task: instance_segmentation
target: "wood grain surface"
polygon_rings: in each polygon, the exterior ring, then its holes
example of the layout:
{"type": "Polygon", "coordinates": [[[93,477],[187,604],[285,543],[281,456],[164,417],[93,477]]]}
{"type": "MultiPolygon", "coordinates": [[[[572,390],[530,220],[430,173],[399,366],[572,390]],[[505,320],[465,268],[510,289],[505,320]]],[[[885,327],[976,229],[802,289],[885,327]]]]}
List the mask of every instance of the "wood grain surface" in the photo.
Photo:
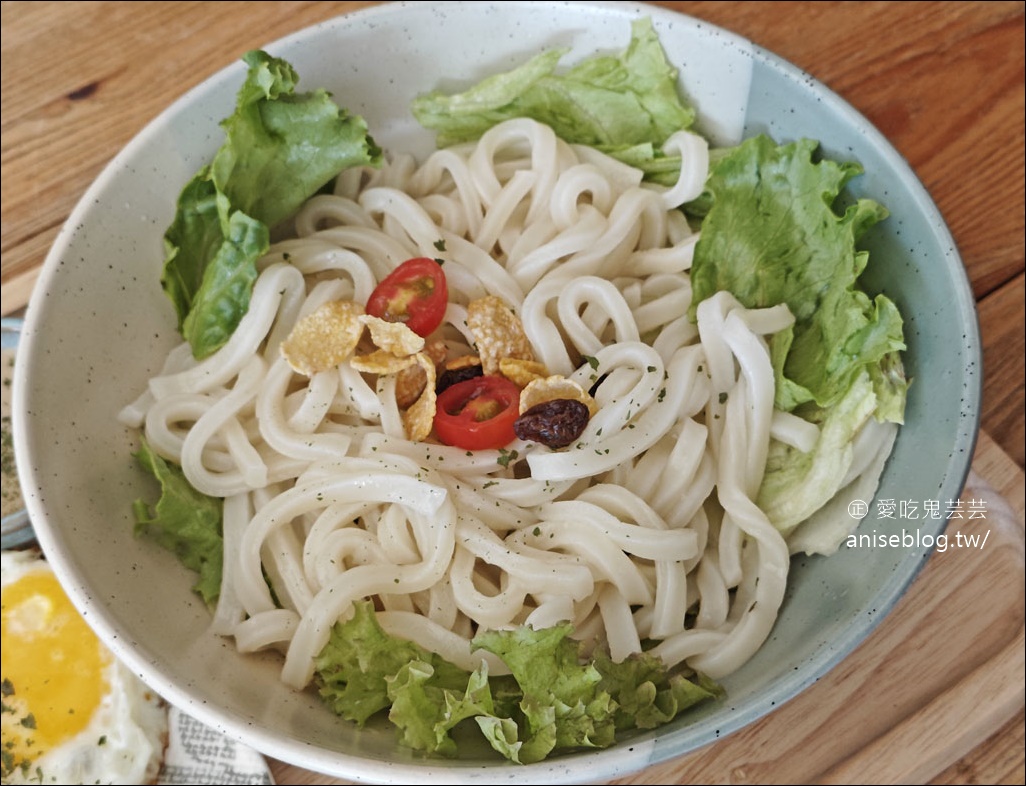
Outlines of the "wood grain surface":
{"type": "MultiPolygon", "coordinates": [[[[1023,2],[773,2],[656,2],[729,29],[801,67],[842,96],[881,130],[912,166],[941,210],[959,247],[977,303],[984,350],[982,424],[985,434],[974,466],[977,478],[1014,502],[1021,522],[1026,436],[1024,406],[1024,150],[1024,6],[1023,2]]],[[[0,290],[4,315],[24,308],[35,277],[62,223],[102,168],[137,133],[174,100],[246,51],[322,20],[372,4],[363,2],[3,2],[0,6],[0,149],[0,290]]],[[[622,782],[655,783],[660,778],[752,782],[764,780],[852,780],[859,771],[878,781],[924,781],[939,783],[1023,783],[1023,712],[986,739],[967,740],[940,724],[925,728],[914,721],[928,710],[982,702],[1003,710],[1001,686],[966,680],[989,663],[1009,667],[1005,635],[1022,627],[1022,581],[1010,579],[1015,538],[1008,532],[1002,559],[968,567],[958,579],[983,592],[976,568],[991,580],[1012,580],[1013,601],[990,611],[980,642],[964,660],[958,684],[993,692],[969,697],[941,690],[918,692],[905,713],[906,726],[861,741],[862,757],[816,769],[825,759],[804,748],[811,760],[805,770],[773,769],[773,757],[764,751],[743,767],[716,756],[696,771],[684,762],[622,782]],[[905,756],[896,758],[884,746],[904,742],[905,756]],[[910,755],[917,744],[927,755],[910,755]]],[[[946,606],[925,622],[896,613],[884,625],[911,625],[919,633],[943,622],[944,608],[971,609],[949,586],[946,606]]],[[[886,657],[873,667],[855,655],[828,676],[831,681],[886,668],[886,657]]],[[[1019,708],[1022,702],[1022,639],[1018,640],[1019,708]]],[[[279,768],[278,777],[297,783],[301,772],[279,768]]],[[[934,570],[942,584],[953,560],[934,570]]],[[[930,654],[919,664],[932,675],[930,654]]],[[[914,591],[930,579],[929,569],[917,582],[914,591]]],[[[753,745],[767,744],[753,728],[753,745]]]]}

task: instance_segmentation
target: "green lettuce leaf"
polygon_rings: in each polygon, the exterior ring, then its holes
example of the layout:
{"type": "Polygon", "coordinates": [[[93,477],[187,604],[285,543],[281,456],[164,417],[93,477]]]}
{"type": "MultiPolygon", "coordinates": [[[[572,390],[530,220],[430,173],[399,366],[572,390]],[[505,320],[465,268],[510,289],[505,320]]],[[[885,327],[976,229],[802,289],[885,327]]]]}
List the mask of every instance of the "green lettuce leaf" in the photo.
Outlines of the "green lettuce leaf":
{"type": "Polygon", "coordinates": [[[637,655],[618,665],[598,654],[588,663],[581,658],[580,643],[570,638],[570,624],[542,630],[525,627],[514,630],[481,632],[471,644],[500,656],[513,674],[491,677],[486,662],[470,673],[411,642],[391,636],[380,627],[371,601],[356,602],[352,619],[334,625],[328,643],[315,660],[316,678],[322,698],[340,715],[363,725],[375,714],[387,708],[389,720],[397,727],[402,745],[436,755],[453,756],[458,752],[452,733],[459,724],[472,719],[491,747],[513,762],[525,764],[540,761],[552,752],[585,747],[605,747],[613,743],[617,728],[651,728],[669,721],[693,703],[722,695],[722,690],[710,681],[671,675],[657,658],[637,655]]]}
{"type": "Polygon", "coordinates": [[[254,50],[243,57],[249,68],[245,82],[238,93],[235,113],[222,123],[227,137],[210,165],[201,169],[180,194],[176,215],[165,235],[165,259],[161,282],[176,310],[179,328],[199,359],[213,353],[228,340],[247,310],[256,272],[256,260],[268,249],[270,229],[295,213],[304,202],[345,168],[380,162],[380,151],[368,134],[364,120],[341,110],[324,90],[296,94],[297,74],[287,62],[254,50]]]}
{"type": "Polygon", "coordinates": [[[520,708],[526,718],[515,760],[524,763],[540,760],[555,748],[604,747],[612,743],[615,732],[614,717],[615,705],[610,695],[598,687],[602,678],[594,664],[581,664],[580,643],[570,638],[572,626],[566,624],[536,631],[528,627],[479,633],[472,642],[473,647],[487,650],[499,656],[506,663],[523,692],[520,708]]]}
{"type": "Polygon", "coordinates": [[[249,217],[240,211],[235,211],[229,219],[227,232],[205,269],[201,284],[195,295],[190,309],[182,325],[183,336],[200,356],[206,356],[227,342],[248,309],[252,290],[258,274],[255,261],[269,248],[269,233],[266,225],[249,217]]]}
{"type": "Polygon", "coordinates": [[[222,575],[223,547],[222,524],[222,500],[204,495],[193,488],[177,465],[166,461],[156,454],[144,439],[139,451],[134,455],[141,465],[160,482],[162,493],[153,510],[141,498],[133,504],[136,534],[146,536],[177,555],[184,565],[198,573],[200,578],[193,589],[200,594],[208,605],[213,604],[219,595],[222,575]]]}
{"type": "MultiPolygon", "coordinates": [[[[415,662],[422,663],[421,671],[430,670],[432,686],[460,690],[465,688],[470,674],[411,642],[393,637],[383,631],[377,621],[372,602],[354,603],[354,617],[335,625],[328,643],[319,655],[315,665],[320,683],[320,694],[338,715],[363,725],[374,714],[391,706],[393,702],[389,695],[389,684],[404,667],[415,662]]],[[[405,676],[406,681],[417,681],[421,675],[414,674],[405,676]]]]}
{"type": "Polygon", "coordinates": [[[299,77],[288,63],[258,50],[247,53],[243,58],[250,68],[249,75],[239,94],[235,113],[223,122],[227,139],[215,156],[211,168],[211,176],[218,190],[227,197],[232,207],[271,227],[292,216],[306,200],[345,169],[379,162],[381,151],[369,136],[365,120],[340,109],[324,89],[303,93],[294,92],[299,77]]]}
{"type": "Polygon", "coordinates": [[[528,117],[551,126],[558,136],[568,142],[590,145],[642,169],[654,180],[673,183],[679,170],[679,158],[664,156],[660,148],[670,135],[693,124],[696,111],[681,100],[677,87],[677,71],[667,60],[649,18],[641,18],[632,23],[632,34],[627,49],[618,56],[597,56],[585,60],[561,75],[556,73],[558,63],[567,50],[547,50],[513,70],[489,77],[464,92],[447,96],[437,91],[417,97],[411,106],[414,116],[425,128],[436,131],[439,147],[475,140],[497,123],[513,118],[528,117]]]}
{"type": "Polygon", "coordinates": [[[868,229],[887,216],[887,209],[870,199],[859,199],[839,214],[833,209],[843,186],[862,171],[858,164],[811,160],[818,143],[807,139],[780,147],[764,135],[746,141],[717,163],[710,173],[707,189],[711,202],[696,247],[691,279],[694,290],[693,315],[698,303],[722,289],[730,292],[747,307],[763,307],[786,303],[795,317],[794,327],[775,336],[771,345],[776,381],[776,407],[788,411],[808,401],[827,408],[841,401],[862,371],[876,366],[883,382],[882,364],[887,364],[890,393],[888,407],[877,416],[900,420],[905,388],[895,370],[896,353],[905,348],[901,316],[893,302],[881,294],[871,299],[856,285],[869,256],[855,246],[868,229]]]}
{"type": "Polygon", "coordinates": [[[494,708],[486,666],[467,674],[462,672],[465,689],[445,687],[446,680],[437,674],[436,666],[421,659],[404,665],[394,677],[388,678],[388,696],[393,701],[388,717],[401,731],[400,742],[411,748],[450,757],[457,754],[456,744],[450,733],[460,721],[479,716],[494,716],[494,708]]]}
{"type": "Polygon", "coordinates": [[[595,657],[595,665],[602,676],[600,687],[611,695],[616,702],[615,723],[617,730],[655,728],[671,721],[680,713],[697,703],[721,697],[724,692],[719,685],[703,676],[697,676],[692,680],[680,674],[671,675],[659,658],[646,653],[634,653],[618,664],[602,652],[595,657]]]}
{"type": "Polygon", "coordinates": [[[803,452],[777,441],[771,441],[764,477],[756,501],[769,519],[785,536],[830,500],[839,490],[853,460],[855,436],[877,408],[877,399],[869,372],[864,369],[841,400],[836,405],[823,409],[813,408],[805,414],[820,426],[819,440],[811,451],[803,452]]]}

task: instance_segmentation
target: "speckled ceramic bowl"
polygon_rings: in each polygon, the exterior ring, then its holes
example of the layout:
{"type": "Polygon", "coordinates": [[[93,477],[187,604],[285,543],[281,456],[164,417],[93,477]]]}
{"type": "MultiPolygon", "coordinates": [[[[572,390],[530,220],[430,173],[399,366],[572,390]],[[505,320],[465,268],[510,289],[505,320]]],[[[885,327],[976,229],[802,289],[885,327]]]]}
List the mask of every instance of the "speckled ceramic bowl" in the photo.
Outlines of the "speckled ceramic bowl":
{"type": "MultiPolygon", "coordinates": [[[[28,312],[15,394],[20,423],[16,436],[29,509],[40,540],[73,600],[110,646],[174,704],[271,756],[348,779],[401,783],[590,782],[611,779],[721,739],[791,698],[844,658],[894,605],[925,561],[927,548],[845,549],[829,559],[795,559],[785,606],[770,639],[753,660],[725,682],[728,699],[706,705],[656,733],[638,734],[606,751],[569,755],[523,769],[477,753],[454,761],[423,760],[398,747],[391,728],[359,730],[333,717],[312,692],[297,694],[280,684],[278,655],[243,656],[207,632],[209,613],[189,589],[192,578],[171,555],[132,535],[131,505],[146,485],[131,457],[136,437],[116,422],[118,410],[141,390],[177,337],[172,312],[159,285],[162,231],[172,219],[176,189],[210,158],[221,140],[218,121],[230,112],[245,70],[238,62],[190,92],[147,127],[109,166],[80,202],[49,256],[28,312]]],[[[266,48],[296,65],[306,89],[324,85],[349,109],[366,116],[380,144],[424,153],[433,141],[407,114],[411,98],[434,87],[462,87],[488,73],[511,67],[545,46],[569,45],[575,58],[625,45],[631,17],[648,13],[702,118],[701,128],[722,144],[762,131],[782,142],[807,135],[821,140],[827,153],[861,162],[866,170],[851,191],[883,199],[893,216],[868,237],[872,258],[891,261],[876,267],[868,284],[895,299],[907,319],[907,371],[913,379],[906,418],[877,497],[884,499],[957,499],[967,472],[977,428],[981,359],[974,304],[957,251],[938,211],[903,159],[863,117],[809,76],[735,35],[658,8],[616,4],[507,4],[390,4],[318,25],[266,48]]],[[[919,528],[923,536],[939,533],[943,520],[919,528]]],[[[862,531],[877,527],[875,505],[862,531]]]]}

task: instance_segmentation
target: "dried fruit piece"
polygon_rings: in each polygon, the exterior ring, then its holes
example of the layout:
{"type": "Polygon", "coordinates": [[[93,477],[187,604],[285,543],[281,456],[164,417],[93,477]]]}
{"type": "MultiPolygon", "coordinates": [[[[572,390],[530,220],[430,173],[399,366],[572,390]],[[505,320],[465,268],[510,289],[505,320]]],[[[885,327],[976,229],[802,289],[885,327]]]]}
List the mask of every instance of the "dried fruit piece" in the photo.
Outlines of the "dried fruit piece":
{"type": "Polygon", "coordinates": [[[478,377],[483,376],[483,370],[480,364],[474,365],[465,365],[455,369],[448,369],[447,367],[439,377],[436,386],[436,393],[441,393],[448,388],[461,382],[478,377]]]}
{"type": "Polygon", "coordinates": [[[363,315],[358,319],[369,328],[372,342],[375,346],[398,357],[403,357],[413,355],[419,352],[424,348],[425,342],[424,338],[417,334],[403,323],[386,321],[380,318],[368,315],[363,315]]]}
{"type": "Polygon", "coordinates": [[[560,449],[572,443],[581,435],[590,419],[588,407],[580,401],[572,399],[551,399],[535,405],[520,415],[514,423],[514,432],[518,438],[541,443],[552,449],[560,449]]]}
{"type": "Polygon", "coordinates": [[[589,417],[595,415],[598,410],[598,405],[588,392],[575,382],[560,375],[553,375],[542,379],[538,379],[531,382],[522,390],[520,397],[520,414],[524,413],[531,408],[546,401],[558,399],[568,399],[580,402],[588,409],[589,417]]]}
{"type": "Polygon", "coordinates": [[[502,358],[517,358],[525,360],[534,360],[534,355],[520,319],[513,312],[502,300],[494,296],[487,296],[469,302],[467,310],[467,326],[474,338],[485,375],[499,374],[499,363],[502,358]]]}
{"type": "Polygon", "coordinates": [[[361,304],[351,301],[331,301],[323,304],[312,313],[297,321],[289,335],[280,345],[281,353],[295,371],[308,376],[337,367],[353,353],[363,333],[363,324],[360,320],[364,312],[361,304]]]}
{"type": "Polygon", "coordinates": [[[550,376],[544,364],[538,361],[507,357],[499,360],[500,373],[523,389],[532,381],[550,376]]]}

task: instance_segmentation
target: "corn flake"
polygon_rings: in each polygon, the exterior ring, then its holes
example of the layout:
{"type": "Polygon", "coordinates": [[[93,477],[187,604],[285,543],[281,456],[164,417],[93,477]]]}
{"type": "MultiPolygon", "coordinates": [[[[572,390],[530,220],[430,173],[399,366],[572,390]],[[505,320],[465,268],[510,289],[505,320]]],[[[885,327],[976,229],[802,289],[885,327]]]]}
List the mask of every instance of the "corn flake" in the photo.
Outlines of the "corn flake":
{"type": "Polygon", "coordinates": [[[462,355],[445,362],[445,370],[450,371],[455,371],[463,368],[481,365],[481,359],[476,355],[462,355]]]}
{"type": "Polygon", "coordinates": [[[359,372],[382,375],[395,374],[417,364],[416,355],[409,355],[402,357],[398,357],[390,352],[383,350],[378,350],[365,355],[353,356],[350,360],[350,365],[359,372]]]}
{"type": "Polygon", "coordinates": [[[408,439],[415,442],[423,441],[428,437],[432,429],[437,406],[437,399],[435,391],[436,376],[435,363],[426,353],[418,353],[415,357],[417,365],[423,372],[425,376],[425,385],[419,398],[406,410],[402,414],[405,431],[408,439]]]}
{"type": "Polygon", "coordinates": [[[521,414],[532,407],[550,400],[561,399],[569,399],[579,401],[588,407],[589,415],[593,417],[598,411],[598,405],[590,394],[575,382],[560,375],[553,375],[531,381],[521,392],[519,410],[521,414]]]}
{"type": "Polygon", "coordinates": [[[419,352],[424,348],[425,340],[402,322],[392,322],[368,315],[362,315],[359,320],[369,328],[372,342],[377,347],[398,357],[410,356],[419,352]]]}
{"type": "MultiPolygon", "coordinates": [[[[400,409],[407,409],[421,396],[428,380],[427,374],[419,364],[405,368],[399,372],[396,384],[396,402],[400,409]]],[[[445,342],[440,340],[435,340],[425,345],[424,352],[436,367],[445,361],[447,351],[445,342]]]]}
{"type": "Polygon", "coordinates": [[[353,353],[363,333],[363,325],[360,320],[365,311],[361,304],[351,301],[331,301],[323,304],[310,314],[297,321],[289,335],[280,345],[281,353],[295,371],[308,376],[337,367],[353,353]]]}
{"type": "Polygon", "coordinates": [[[502,358],[512,358],[524,360],[534,360],[534,355],[520,319],[513,312],[502,300],[494,296],[487,296],[469,302],[467,310],[467,326],[474,338],[481,361],[484,374],[495,374],[499,372],[499,363],[502,358]]]}
{"type": "Polygon", "coordinates": [[[548,371],[544,364],[537,361],[506,357],[500,359],[499,364],[500,373],[519,387],[523,388],[536,379],[541,379],[549,376],[548,371]]]}
{"type": "Polygon", "coordinates": [[[446,360],[447,352],[446,344],[443,340],[437,339],[426,344],[424,351],[432,361],[436,367],[441,364],[446,360]]]}

